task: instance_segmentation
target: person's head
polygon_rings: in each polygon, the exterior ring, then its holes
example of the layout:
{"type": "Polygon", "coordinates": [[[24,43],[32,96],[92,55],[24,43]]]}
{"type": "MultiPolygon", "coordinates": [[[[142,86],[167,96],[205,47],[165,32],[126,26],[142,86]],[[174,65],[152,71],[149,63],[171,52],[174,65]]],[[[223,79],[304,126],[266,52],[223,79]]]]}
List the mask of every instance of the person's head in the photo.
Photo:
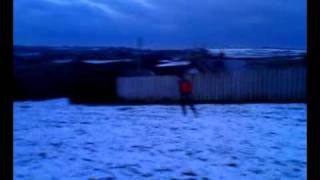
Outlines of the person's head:
{"type": "Polygon", "coordinates": [[[184,77],[183,73],[178,73],[177,76],[179,79],[184,79],[184,77]]]}
{"type": "Polygon", "coordinates": [[[184,80],[190,80],[190,75],[188,74],[184,74],[183,77],[184,80]]]}

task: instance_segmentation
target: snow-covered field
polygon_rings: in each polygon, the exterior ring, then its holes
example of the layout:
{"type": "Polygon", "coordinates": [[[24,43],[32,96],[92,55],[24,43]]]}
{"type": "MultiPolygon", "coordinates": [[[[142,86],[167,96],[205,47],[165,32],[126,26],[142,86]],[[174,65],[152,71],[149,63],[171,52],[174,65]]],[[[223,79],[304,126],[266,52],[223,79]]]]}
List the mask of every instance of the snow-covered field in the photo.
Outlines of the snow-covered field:
{"type": "Polygon", "coordinates": [[[191,113],[184,117],[179,106],[152,105],[148,106],[99,106],[69,105],[67,99],[55,99],[57,100],[14,102],[14,179],[50,180],[59,179],[132,179],[224,179],[228,180],[237,179],[271,180],[276,179],[294,179],[301,180],[306,179],[306,104],[286,104],[196,105],[201,117],[195,118],[191,113]]]}

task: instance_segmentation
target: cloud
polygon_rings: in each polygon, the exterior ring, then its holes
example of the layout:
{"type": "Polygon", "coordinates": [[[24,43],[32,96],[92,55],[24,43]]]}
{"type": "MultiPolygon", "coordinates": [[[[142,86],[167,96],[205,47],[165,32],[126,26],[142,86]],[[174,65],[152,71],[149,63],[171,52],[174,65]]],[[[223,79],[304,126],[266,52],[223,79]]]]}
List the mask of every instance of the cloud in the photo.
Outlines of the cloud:
{"type": "Polygon", "coordinates": [[[151,1],[145,0],[131,0],[134,2],[146,8],[150,9],[154,9],[156,7],[154,5],[149,2],[151,1]]]}
{"type": "Polygon", "coordinates": [[[45,0],[45,1],[58,5],[63,5],[61,6],[65,5],[69,5],[71,2],[67,0],[45,0]]]}
{"type": "Polygon", "coordinates": [[[206,0],[90,0],[14,0],[14,43],[28,43],[39,44],[43,43],[76,44],[105,44],[112,45],[116,44],[127,45],[135,41],[136,37],[141,36],[158,46],[187,46],[194,42],[205,43],[209,46],[256,46],[306,47],[306,2],[302,0],[271,0],[267,1],[253,0],[226,0],[222,1],[206,0]]]}
{"type": "Polygon", "coordinates": [[[82,4],[87,6],[88,8],[92,8],[97,9],[104,12],[107,15],[113,18],[130,18],[126,14],[116,10],[110,6],[106,1],[106,3],[98,2],[100,1],[88,0],[75,0],[77,1],[71,0],[44,0],[46,1],[50,3],[51,3],[62,6],[74,6],[78,4],[82,4]]]}
{"type": "Polygon", "coordinates": [[[95,1],[89,0],[79,0],[79,3],[82,3],[88,5],[90,7],[96,8],[101,10],[112,17],[121,18],[127,18],[128,16],[123,13],[121,13],[121,12],[114,9],[107,3],[100,3],[95,1]]]}

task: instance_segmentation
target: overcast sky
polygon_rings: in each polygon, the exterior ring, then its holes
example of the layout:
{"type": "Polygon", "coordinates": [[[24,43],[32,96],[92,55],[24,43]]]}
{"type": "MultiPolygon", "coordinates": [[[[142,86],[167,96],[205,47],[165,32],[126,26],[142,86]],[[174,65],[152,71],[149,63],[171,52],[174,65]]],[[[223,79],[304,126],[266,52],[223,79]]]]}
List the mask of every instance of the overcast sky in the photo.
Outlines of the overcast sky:
{"type": "Polygon", "coordinates": [[[143,37],[144,47],[153,48],[186,48],[196,46],[200,46],[216,48],[272,47],[306,49],[306,0],[14,0],[14,42],[18,45],[55,45],[102,46],[135,46],[137,37],[143,37]]]}

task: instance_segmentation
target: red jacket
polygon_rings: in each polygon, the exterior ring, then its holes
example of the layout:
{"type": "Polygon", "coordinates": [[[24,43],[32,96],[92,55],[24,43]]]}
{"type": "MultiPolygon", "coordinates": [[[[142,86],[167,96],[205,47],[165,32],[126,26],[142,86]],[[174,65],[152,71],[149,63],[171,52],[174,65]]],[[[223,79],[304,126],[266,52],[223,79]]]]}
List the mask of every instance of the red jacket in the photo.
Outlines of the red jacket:
{"type": "Polygon", "coordinates": [[[182,80],[180,83],[180,92],[184,94],[188,94],[191,93],[192,89],[192,85],[190,81],[186,80],[182,80]]]}

